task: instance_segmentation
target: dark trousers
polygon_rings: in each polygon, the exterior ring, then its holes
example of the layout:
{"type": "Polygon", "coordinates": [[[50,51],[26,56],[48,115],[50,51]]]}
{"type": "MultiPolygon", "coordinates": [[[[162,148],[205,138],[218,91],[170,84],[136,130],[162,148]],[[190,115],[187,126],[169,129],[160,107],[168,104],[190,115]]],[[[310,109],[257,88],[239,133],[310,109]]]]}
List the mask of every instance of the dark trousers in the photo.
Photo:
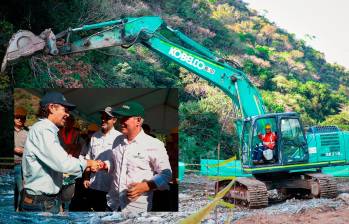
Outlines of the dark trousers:
{"type": "Polygon", "coordinates": [[[56,195],[30,195],[24,192],[21,201],[20,211],[31,212],[49,212],[54,213],[56,214],[60,212],[61,201],[60,200],[58,194],[56,195]]]}
{"type": "Polygon", "coordinates": [[[106,211],[107,209],[107,203],[106,196],[107,192],[92,189],[88,189],[88,202],[92,211],[106,211]]]}
{"type": "Polygon", "coordinates": [[[265,146],[256,146],[253,151],[253,160],[257,160],[259,161],[263,159],[263,151],[267,149],[266,148],[265,146]]]}
{"type": "Polygon", "coordinates": [[[91,206],[89,205],[88,198],[88,189],[86,189],[83,185],[83,180],[82,178],[78,178],[76,179],[75,188],[75,192],[73,197],[70,203],[69,210],[70,211],[91,211],[91,206]]]}
{"type": "Polygon", "coordinates": [[[152,211],[156,212],[161,211],[170,211],[174,212],[178,211],[178,184],[173,184],[171,183],[169,184],[170,190],[166,190],[162,191],[156,190],[154,191],[152,207],[152,211]]]}

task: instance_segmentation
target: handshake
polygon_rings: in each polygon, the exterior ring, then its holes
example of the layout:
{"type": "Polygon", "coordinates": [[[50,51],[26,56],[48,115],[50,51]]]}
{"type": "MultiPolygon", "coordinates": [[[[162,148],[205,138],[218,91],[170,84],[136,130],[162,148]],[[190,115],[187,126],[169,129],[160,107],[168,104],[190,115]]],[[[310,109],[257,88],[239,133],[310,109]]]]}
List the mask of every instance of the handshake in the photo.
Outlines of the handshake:
{"type": "Polygon", "coordinates": [[[87,166],[90,170],[92,172],[96,172],[102,170],[107,170],[108,168],[107,164],[104,162],[100,160],[87,160],[87,166]]]}

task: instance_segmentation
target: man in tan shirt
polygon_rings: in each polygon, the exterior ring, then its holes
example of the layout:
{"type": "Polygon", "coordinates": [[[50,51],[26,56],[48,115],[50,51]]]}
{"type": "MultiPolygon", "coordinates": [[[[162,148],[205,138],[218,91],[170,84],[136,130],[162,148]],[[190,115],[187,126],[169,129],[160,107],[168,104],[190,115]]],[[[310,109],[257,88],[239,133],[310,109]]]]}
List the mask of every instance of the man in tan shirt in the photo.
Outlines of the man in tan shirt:
{"type": "Polygon", "coordinates": [[[16,212],[18,210],[18,206],[21,198],[20,196],[23,189],[23,181],[21,165],[22,158],[24,147],[25,142],[27,137],[28,130],[25,126],[26,116],[27,116],[27,112],[24,108],[20,107],[17,107],[14,112],[14,154],[15,168],[14,166],[15,174],[15,198],[14,203],[16,212]]]}

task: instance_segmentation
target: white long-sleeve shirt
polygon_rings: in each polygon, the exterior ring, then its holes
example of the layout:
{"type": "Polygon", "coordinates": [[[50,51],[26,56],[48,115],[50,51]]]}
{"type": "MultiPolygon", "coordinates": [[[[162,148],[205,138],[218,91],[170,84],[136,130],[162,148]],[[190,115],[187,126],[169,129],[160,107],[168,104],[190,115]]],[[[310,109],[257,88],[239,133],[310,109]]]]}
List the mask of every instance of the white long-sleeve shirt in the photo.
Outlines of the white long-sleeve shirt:
{"type": "MultiPolygon", "coordinates": [[[[102,160],[108,164],[112,164],[113,156],[112,150],[115,139],[122,134],[118,131],[113,128],[106,134],[103,134],[100,130],[92,135],[90,143],[89,150],[84,158],[88,159],[97,160],[102,160]]],[[[110,172],[100,171],[95,173],[91,173],[90,180],[90,188],[101,191],[108,192],[111,184],[112,176],[110,172]]]]}
{"type": "Polygon", "coordinates": [[[113,154],[114,158],[113,179],[110,191],[107,196],[108,202],[108,206],[114,210],[119,208],[134,211],[146,211],[151,209],[152,204],[151,204],[153,193],[152,191],[145,193],[133,202],[128,201],[127,194],[128,185],[132,183],[141,182],[148,180],[153,180],[159,190],[164,190],[169,188],[168,182],[169,183],[172,177],[172,173],[167,153],[163,143],[161,141],[146,134],[142,131],[129,143],[126,136],[122,135],[117,138],[114,143],[113,154]]]}

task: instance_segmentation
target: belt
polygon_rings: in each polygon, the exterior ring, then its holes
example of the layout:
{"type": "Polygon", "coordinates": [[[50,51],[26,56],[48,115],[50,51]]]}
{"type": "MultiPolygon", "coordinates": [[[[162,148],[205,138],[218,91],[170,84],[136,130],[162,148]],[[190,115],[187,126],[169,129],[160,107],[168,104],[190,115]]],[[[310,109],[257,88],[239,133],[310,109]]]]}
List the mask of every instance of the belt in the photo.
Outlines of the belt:
{"type": "Polygon", "coordinates": [[[24,195],[23,199],[25,203],[30,204],[31,204],[35,201],[36,202],[51,201],[57,199],[59,195],[60,194],[56,194],[48,195],[49,194],[33,195],[29,194],[24,191],[24,195]]]}

